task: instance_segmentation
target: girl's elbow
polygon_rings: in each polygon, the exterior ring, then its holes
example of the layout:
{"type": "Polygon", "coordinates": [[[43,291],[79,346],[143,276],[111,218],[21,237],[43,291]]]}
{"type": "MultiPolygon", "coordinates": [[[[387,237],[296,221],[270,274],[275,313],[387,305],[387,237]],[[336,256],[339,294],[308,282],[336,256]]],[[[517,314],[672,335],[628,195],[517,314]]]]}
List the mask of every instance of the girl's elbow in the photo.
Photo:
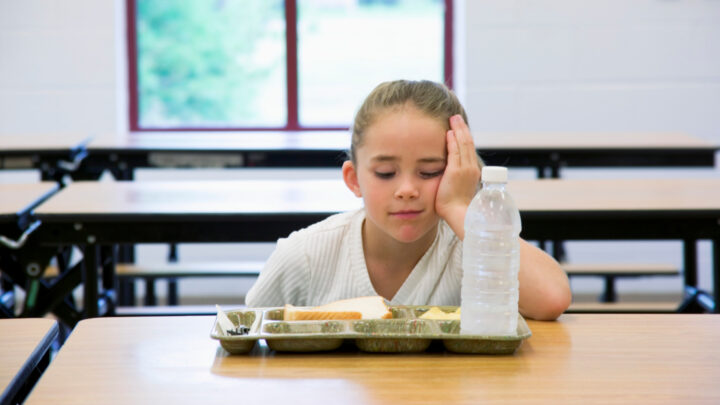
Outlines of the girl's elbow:
{"type": "Polygon", "coordinates": [[[572,299],[572,295],[569,288],[564,288],[552,292],[547,295],[543,309],[541,312],[535,319],[549,321],[555,320],[567,310],[571,303],[572,299]]]}
{"type": "Polygon", "coordinates": [[[572,300],[570,289],[569,288],[561,288],[554,290],[546,291],[537,297],[543,297],[531,304],[526,302],[525,306],[520,308],[520,312],[525,316],[535,320],[544,321],[551,321],[555,320],[567,310],[572,300]]]}

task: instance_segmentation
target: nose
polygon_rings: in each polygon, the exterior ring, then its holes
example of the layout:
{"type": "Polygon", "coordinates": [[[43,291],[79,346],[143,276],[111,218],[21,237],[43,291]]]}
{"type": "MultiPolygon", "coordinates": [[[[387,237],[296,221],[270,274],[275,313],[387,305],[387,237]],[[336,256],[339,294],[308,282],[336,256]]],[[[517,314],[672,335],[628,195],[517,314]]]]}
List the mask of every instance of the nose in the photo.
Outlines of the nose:
{"type": "Polygon", "coordinates": [[[401,178],[395,193],[395,198],[402,199],[413,199],[418,198],[419,194],[419,190],[413,179],[407,177],[401,178]]]}

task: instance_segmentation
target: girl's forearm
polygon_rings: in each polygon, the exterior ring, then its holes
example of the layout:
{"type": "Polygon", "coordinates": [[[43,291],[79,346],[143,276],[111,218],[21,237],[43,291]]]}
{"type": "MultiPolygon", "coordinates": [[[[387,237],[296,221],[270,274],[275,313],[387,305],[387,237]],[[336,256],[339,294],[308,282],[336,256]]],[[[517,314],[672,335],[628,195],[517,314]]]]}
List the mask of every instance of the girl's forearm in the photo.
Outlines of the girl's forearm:
{"type": "Polygon", "coordinates": [[[542,250],[521,239],[520,248],[521,256],[520,260],[519,283],[520,293],[519,308],[522,315],[537,320],[553,320],[560,316],[570,305],[572,298],[569,282],[567,276],[558,263],[552,257],[542,250]]]}
{"type": "Polygon", "coordinates": [[[447,213],[443,218],[448,224],[456,235],[461,241],[464,240],[464,221],[467,210],[467,205],[458,205],[457,207],[447,213]]]}

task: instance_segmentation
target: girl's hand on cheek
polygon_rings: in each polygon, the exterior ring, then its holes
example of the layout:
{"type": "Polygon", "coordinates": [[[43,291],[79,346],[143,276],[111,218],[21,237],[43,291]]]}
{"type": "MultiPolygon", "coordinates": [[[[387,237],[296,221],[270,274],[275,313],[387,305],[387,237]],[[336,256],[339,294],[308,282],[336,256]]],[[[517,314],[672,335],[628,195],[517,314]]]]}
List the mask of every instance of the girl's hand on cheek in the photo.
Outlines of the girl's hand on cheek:
{"type": "Polygon", "coordinates": [[[480,171],[473,139],[469,129],[460,115],[456,115],[450,118],[450,129],[446,135],[447,148],[448,152],[446,167],[438,188],[435,204],[437,214],[446,221],[460,238],[464,238],[464,219],[467,208],[475,193],[480,177],[480,171]]]}

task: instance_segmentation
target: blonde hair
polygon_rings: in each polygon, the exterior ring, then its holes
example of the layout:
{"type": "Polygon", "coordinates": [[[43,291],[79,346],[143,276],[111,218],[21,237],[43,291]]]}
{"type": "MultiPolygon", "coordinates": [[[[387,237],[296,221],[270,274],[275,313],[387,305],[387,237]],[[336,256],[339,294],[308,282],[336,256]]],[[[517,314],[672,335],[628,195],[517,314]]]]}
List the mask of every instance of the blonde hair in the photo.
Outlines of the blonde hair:
{"type": "MultiPolygon", "coordinates": [[[[428,116],[440,120],[447,131],[449,128],[449,118],[454,115],[460,114],[467,124],[468,120],[464,109],[454,92],[441,83],[424,80],[420,81],[397,80],[382,83],[375,87],[366,98],[356,113],[352,129],[351,147],[347,154],[349,160],[356,164],[356,151],[363,143],[366,130],[373,124],[376,119],[390,108],[403,106],[407,103],[411,103],[422,112],[428,116]]],[[[478,155],[478,163],[481,168],[482,162],[478,155]]]]}

